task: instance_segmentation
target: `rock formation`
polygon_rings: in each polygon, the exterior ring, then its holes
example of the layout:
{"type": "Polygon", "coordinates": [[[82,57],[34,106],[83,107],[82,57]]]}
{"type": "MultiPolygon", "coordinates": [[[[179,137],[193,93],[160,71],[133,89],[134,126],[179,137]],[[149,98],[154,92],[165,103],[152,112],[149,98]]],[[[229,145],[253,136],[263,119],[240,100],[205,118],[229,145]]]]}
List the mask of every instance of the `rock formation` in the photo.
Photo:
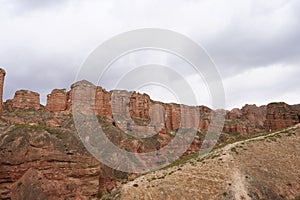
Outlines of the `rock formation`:
{"type": "Polygon", "coordinates": [[[3,110],[3,96],[4,80],[6,72],[1,68],[0,69],[0,118],[1,118],[3,110]]]}
{"type": "Polygon", "coordinates": [[[87,153],[81,142],[76,137],[73,130],[66,127],[64,129],[58,128],[52,128],[40,125],[14,125],[2,123],[0,139],[0,199],[54,199],[83,199],[96,198],[98,191],[98,182],[100,171],[100,164],[97,160],[87,153]]]}
{"type": "Polygon", "coordinates": [[[266,106],[261,106],[259,107],[255,105],[250,105],[246,104],[242,109],[235,108],[230,111],[228,111],[225,117],[225,122],[223,130],[223,132],[228,133],[238,133],[244,135],[257,133],[262,132],[266,131],[265,130],[264,124],[266,120],[266,114],[267,110],[266,106]]]}
{"type": "Polygon", "coordinates": [[[40,101],[40,96],[38,93],[26,90],[20,90],[16,92],[14,97],[12,100],[8,100],[6,103],[8,108],[10,111],[17,110],[27,110],[29,109],[38,110],[41,108],[40,101]]]}
{"type": "MultiPolygon", "coordinates": [[[[146,94],[141,94],[136,92],[118,91],[118,90],[107,92],[106,90],[87,81],[79,81],[71,86],[71,90],[68,92],[64,89],[54,89],[47,97],[47,103],[45,107],[46,110],[52,112],[70,114],[72,110],[74,99],[82,104],[77,107],[80,109],[87,109],[92,113],[115,121],[115,123],[122,131],[138,131],[143,132],[148,131],[165,133],[169,131],[175,131],[180,128],[195,128],[203,131],[207,131],[209,127],[212,110],[204,106],[188,106],[171,103],[168,104],[154,101],[146,94]],[[82,93],[77,94],[77,99],[74,97],[76,89],[82,93]],[[88,109],[86,104],[89,105],[88,109]]],[[[246,105],[241,109],[236,108],[226,113],[225,118],[225,123],[223,128],[223,132],[228,133],[236,133],[246,135],[272,130],[278,130],[298,123],[300,118],[299,111],[300,110],[286,104],[280,103],[274,103],[267,106],[246,105]]],[[[41,109],[39,93],[24,90],[16,91],[14,98],[5,103],[7,109],[11,111],[25,109],[41,109]]]]}
{"type": "Polygon", "coordinates": [[[84,109],[89,112],[96,115],[103,116],[108,118],[112,118],[111,100],[111,96],[109,92],[98,86],[96,86],[91,83],[87,81],[83,80],[72,84],[71,89],[67,94],[66,111],[71,112],[74,105],[74,102],[77,107],[77,109],[83,110],[84,109]]]}
{"type": "Polygon", "coordinates": [[[274,131],[278,130],[300,123],[300,114],[299,109],[297,105],[293,106],[287,104],[282,102],[278,102],[280,103],[272,103],[267,106],[267,112],[266,116],[267,120],[266,119],[265,127],[267,131],[274,131]]]}
{"type": "MultiPolygon", "coordinates": [[[[117,90],[109,92],[98,86],[95,86],[91,83],[87,81],[79,81],[71,86],[71,89],[68,93],[65,89],[54,89],[47,97],[47,104],[45,107],[47,111],[59,113],[62,112],[67,114],[71,113],[74,99],[84,104],[89,104],[88,112],[114,120],[116,125],[123,131],[147,132],[159,132],[163,133],[175,131],[180,128],[197,128],[198,130],[207,131],[209,127],[212,110],[203,106],[194,107],[181,105],[172,103],[168,104],[154,101],[150,99],[148,95],[135,92],[119,91],[117,90]],[[75,92],[81,86],[81,94],[74,98],[75,92]]],[[[267,106],[246,105],[241,109],[234,109],[226,113],[223,132],[228,133],[236,133],[246,135],[265,131],[282,129],[299,122],[300,114],[292,107],[282,104],[271,104],[267,106]]],[[[9,111],[25,109],[41,109],[39,93],[24,90],[16,91],[15,97],[11,100],[7,100],[6,107],[9,111]]],[[[1,70],[0,83],[3,83],[5,71],[1,70]]],[[[86,109],[86,106],[80,105],[79,109],[86,109]]],[[[54,124],[59,127],[59,124],[52,122],[48,124],[54,124]]],[[[0,91],[0,98],[3,92],[0,91]]]]}
{"type": "Polygon", "coordinates": [[[47,95],[47,100],[46,109],[49,111],[54,112],[58,112],[65,111],[67,107],[67,101],[68,96],[66,90],[67,89],[55,89],[50,93],[52,94],[47,95]]]}
{"type": "Polygon", "coordinates": [[[111,100],[111,94],[102,88],[98,86],[96,87],[95,102],[95,107],[96,113],[100,116],[105,116],[109,118],[112,118],[111,100]]]}

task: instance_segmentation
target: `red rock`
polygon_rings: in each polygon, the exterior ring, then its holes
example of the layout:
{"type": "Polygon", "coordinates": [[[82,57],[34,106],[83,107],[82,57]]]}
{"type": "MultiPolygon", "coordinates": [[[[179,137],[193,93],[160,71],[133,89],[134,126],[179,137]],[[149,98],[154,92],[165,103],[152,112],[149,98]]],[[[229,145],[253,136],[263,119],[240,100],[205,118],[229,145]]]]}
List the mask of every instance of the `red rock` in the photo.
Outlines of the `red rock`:
{"type": "MultiPolygon", "coordinates": [[[[143,132],[147,131],[147,126],[149,127],[150,119],[150,112],[151,100],[149,96],[145,94],[142,94],[134,92],[130,92],[122,90],[116,90],[112,91],[111,98],[111,105],[113,117],[116,122],[117,126],[124,131],[143,132]]],[[[153,132],[154,127],[150,127],[153,132]]]]}
{"type": "Polygon", "coordinates": [[[181,114],[180,105],[178,104],[165,104],[166,116],[166,128],[170,130],[175,130],[179,128],[180,126],[180,122],[181,114]]]}
{"type": "Polygon", "coordinates": [[[33,109],[37,110],[41,108],[40,101],[40,96],[38,93],[26,90],[20,90],[16,92],[14,97],[12,101],[9,101],[10,106],[12,110],[33,109]]]}
{"type": "Polygon", "coordinates": [[[104,165],[101,165],[99,180],[99,192],[102,194],[106,194],[108,192],[112,191],[118,184],[116,180],[116,177],[114,173],[115,170],[112,169],[104,165]]]}
{"type": "Polygon", "coordinates": [[[98,194],[98,183],[100,171],[100,163],[88,154],[78,139],[73,132],[60,129],[52,129],[35,126],[24,125],[5,133],[6,143],[1,145],[0,158],[0,199],[90,199],[98,194]]]}
{"type": "Polygon", "coordinates": [[[232,111],[227,111],[225,118],[225,123],[223,128],[223,132],[228,133],[238,133],[244,135],[257,133],[261,132],[265,132],[265,129],[264,124],[266,120],[266,106],[257,107],[256,105],[250,105],[246,104],[242,109],[237,109],[237,108],[230,110],[232,111]]]}
{"type": "MultiPolygon", "coordinates": [[[[47,100],[46,110],[56,113],[44,113],[40,106],[39,94],[25,90],[17,91],[13,100],[7,100],[4,107],[9,111],[28,109],[40,109],[41,112],[13,112],[9,116],[9,112],[5,112],[2,121],[8,121],[7,127],[0,129],[8,132],[1,136],[4,142],[0,157],[1,171],[6,173],[0,173],[0,196],[16,199],[25,198],[29,199],[33,197],[45,198],[44,193],[56,199],[81,199],[85,197],[95,197],[98,191],[103,194],[120,184],[116,178],[120,172],[103,166],[84,150],[80,141],[74,137],[75,128],[71,116],[63,114],[69,113],[73,110],[86,114],[96,114],[106,118],[102,127],[108,129],[106,133],[110,140],[119,147],[132,152],[151,152],[161,148],[170,142],[178,128],[197,128],[198,132],[190,147],[185,153],[185,155],[199,151],[205,133],[210,127],[214,127],[210,120],[217,112],[203,106],[188,106],[171,103],[170,104],[153,101],[148,95],[134,92],[120,91],[109,92],[87,81],[81,81],[72,85],[70,91],[53,89],[47,100]],[[145,133],[149,131],[158,134],[149,140],[126,138],[126,131],[145,133]],[[30,188],[32,184],[38,186],[34,189],[30,188]],[[15,124],[26,124],[18,127],[15,124]],[[11,128],[9,124],[17,127],[11,128]]],[[[296,124],[300,122],[300,105],[291,106],[284,103],[274,103],[267,106],[246,105],[241,109],[234,109],[226,113],[224,131],[228,133],[249,134],[262,132],[266,129],[278,130],[296,124]]],[[[212,139],[205,142],[204,147],[211,147],[216,142],[212,139]]],[[[0,95],[2,95],[3,82],[0,91],[0,95]]]]}
{"type": "Polygon", "coordinates": [[[112,118],[111,100],[111,94],[102,88],[98,86],[96,87],[95,102],[95,108],[97,115],[102,116],[109,117],[107,118],[112,118]]]}
{"type": "Polygon", "coordinates": [[[8,101],[7,99],[5,103],[4,101],[4,108],[9,111],[13,111],[13,100],[12,99],[8,99],[8,101]]]}
{"type": "Polygon", "coordinates": [[[3,69],[0,68],[0,118],[1,118],[3,111],[3,92],[4,84],[4,80],[6,73],[3,69]]]}
{"type": "Polygon", "coordinates": [[[89,82],[85,80],[83,80],[73,84],[71,87],[71,90],[69,94],[68,101],[68,106],[67,106],[69,110],[72,110],[73,114],[76,113],[88,114],[88,115],[92,114],[96,114],[95,106],[96,90],[96,86],[89,82]]]}
{"type": "Polygon", "coordinates": [[[61,127],[61,125],[63,121],[63,119],[58,117],[53,117],[53,118],[46,121],[45,124],[46,126],[55,127],[61,127]]]}
{"type": "Polygon", "coordinates": [[[242,119],[245,120],[250,121],[248,122],[253,123],[257,125],[261,126],[261,129],[262,128],[266,119],[266,106],[262,106],[258,107],[254,104],[255,105],[249,105],[247,104],[241,109],[242,113],[242,119]]]}
{"type": "Polygon", "coordinates": [[[146,119],[150,119],[149,110],[150,112],[151,100],[149,96],[149,95],[133,92],[131,96],[130,97],[129,108],[130,106],[130,114],[132,118],[139,118],[146,119]]]}
{"type": "Polygon", "coordinates": [[[237,108],[235,108],[233,109],[227,113],[226,118],[226,119],[230,120],[234,120],[241,119],[241,117],[243,114],[241,110],[237,108]]]}
{"type": "Polygon", "coordinates": [[[65,111],[67,108],[67,94],[66,89],[55,89],[50,93],[52,94],[47,95],[47,102],[46,109],[49,111],[54,112],[58,112],[65,111]]]}
{"type": "Polygon", "coordinates": [[[294,107],[282,102],[278,103],[272,103],[267,105],[267,113],[265,127],[267,131],[274,131],[289,127],[294,125],[300,123],[300,113],[298,109],[294,105],[294,107]]]}

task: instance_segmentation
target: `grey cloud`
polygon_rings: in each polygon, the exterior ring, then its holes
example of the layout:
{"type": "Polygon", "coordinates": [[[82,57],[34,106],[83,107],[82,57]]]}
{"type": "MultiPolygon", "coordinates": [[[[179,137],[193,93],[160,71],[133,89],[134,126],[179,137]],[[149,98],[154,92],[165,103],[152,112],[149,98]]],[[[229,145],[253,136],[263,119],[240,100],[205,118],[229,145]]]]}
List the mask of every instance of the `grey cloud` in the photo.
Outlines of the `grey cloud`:
{"type": "MultiPolygon", "coordinates": [[[[278,21],[267,20],[263,23],[259,25],[255,24],[255,20],[251,19],[251,16],[244,21],[239,19],[233,19],[230,24],[213,39],[204,43],[208,51],[220,67],[221,72],[226,76],[230,76],[237,73],[253,68],[266,66],[280,63],[291,64],[300,64],[300,37],[299,16],[300,3],[296,1],[292,1],[282,5],[287,7],[282,18],[288,18],[284,25],[283,24],[279,30],[275,26],[280,23],[279,18],[278,21]]],[[[281,7],[278,7],[270,11],[265,15],[271,15],[281,9],[281,7]]]]}
{"type": "MultiPolygon", "coordinates": [[[[7,73],[4,99],[12,98],[15,91],[22,88],[40,92],[44,103],[46,94],[55,88],[68,88],[74,81],[79,68],[87,56],[102,42],[119,33],[129,30],[148,27],[166,28],[184,34],[205,47],[216,64],[224,80],[232,79],[233,85],[240,85],[240,88],[226,88],[230,104],[238,106],[243,103],[247,103],[246,96],[252,94],[248,99],[253,102],[265,102],[275,99],[286,99],[284,95],[299,92],[299,82],[297,76],[284,72],[284,66],[291,66],[295,68],[300,65],[300,21],[300,2],[296,0],[292,1],[280,0],[269,1],[251,0],[242,3],[238,0],[218,1],[185,1],[181,0],[163,1],[119,1],[74,1],[64,0],[60,1],[16,0],[3,0],[0,9],[0,66],[5,68],[7,73]],[[261,68],[268,72],[267,67],[282,64],[282,79],[272,83],[269,88],[263,86],[268,79],[252,85],[245,85],[241,82],[237,83],[233,82],[238,74],[261,68]],[[248,6],[243,5],[250,1],[248,6]]],[[[107,88],[116,81],[122,71],[117,71],[108,77],[105,86],[107,88]]],[[[177,69],[182,68],[180,62],[171,59],[166,62],[177,69]]],[[[146,61],[141,55],[140,61],[146,61]]],[[[294,98],[294,103],[298,100],[294,98]]]]}

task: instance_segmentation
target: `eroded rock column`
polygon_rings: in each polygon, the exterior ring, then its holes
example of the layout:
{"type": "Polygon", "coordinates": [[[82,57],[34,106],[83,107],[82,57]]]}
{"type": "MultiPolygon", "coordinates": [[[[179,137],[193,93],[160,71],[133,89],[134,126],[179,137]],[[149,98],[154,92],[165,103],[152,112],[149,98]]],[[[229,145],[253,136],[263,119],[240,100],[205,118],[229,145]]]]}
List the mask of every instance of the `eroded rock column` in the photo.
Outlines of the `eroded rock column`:
{"type": "Polygon", "coordinates": [[[0,70],[0,118],[1,118],[3,111],[3,93],[4,83],[5,73],[6,75],[5,69],[4,71],[1,67],[0,70]]]}
{"type": "Polygon", "coordinates": [[[54,112],[58,112],[65,111],[67,107],[67,94],[66,89],[55,89],[50,93],[52,94],[47,95],[47,102],[46,109],[49,111],[54,112]]]}

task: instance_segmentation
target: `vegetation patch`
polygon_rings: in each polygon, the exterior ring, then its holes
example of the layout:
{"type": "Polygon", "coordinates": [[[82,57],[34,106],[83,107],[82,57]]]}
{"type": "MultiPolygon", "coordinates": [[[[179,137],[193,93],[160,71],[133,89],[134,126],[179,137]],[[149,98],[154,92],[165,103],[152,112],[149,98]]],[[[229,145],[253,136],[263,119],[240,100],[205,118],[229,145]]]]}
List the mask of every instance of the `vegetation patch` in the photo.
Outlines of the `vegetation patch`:
{"type": "Polygon", "coordinates": [[[236,148],[234,147],[232,147],[231,150],[233,152],[237,154],[238,154],[238,152],[236,148]]]}
{"type": "Polygon", "coordinates": [[[220,154],[215,154],[210,157],[212,159],[217,158],[221,156],[220,154]]]}
{"type": "Polygon", "coordinates": [[[190,161],[192,159],[194,159],[198,157],[199,155],[199,153],[194,153],[196,154],[192,154],[185,156],[184,156],[178,159],[172,163],[168,165],[161,169],[166,169],[176,166],[181,166],[186,163],[190,161]]]}

